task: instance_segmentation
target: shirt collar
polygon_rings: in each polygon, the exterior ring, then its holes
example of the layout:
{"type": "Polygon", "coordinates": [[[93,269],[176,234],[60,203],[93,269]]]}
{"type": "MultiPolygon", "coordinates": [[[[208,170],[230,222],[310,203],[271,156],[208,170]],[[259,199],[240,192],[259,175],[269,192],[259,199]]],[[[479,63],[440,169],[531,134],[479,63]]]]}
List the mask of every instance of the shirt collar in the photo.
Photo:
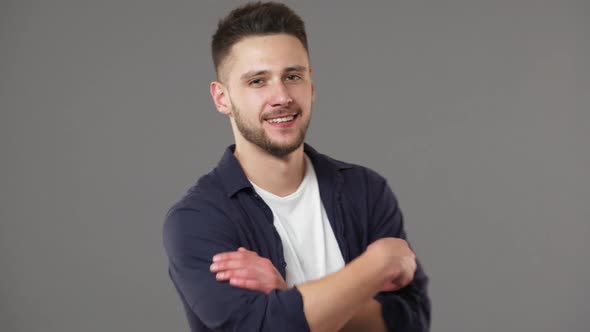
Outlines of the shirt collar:
{"type": "MultiPolygon", "coordinates": [[[[226,192],[229,197],[246,188],[253,188],[250,182],[247,178],[238,160],[234,155],[235,148],[235,144],[231,144],[225,151],[217,167],[216,171],[223,185],[226,192]]],[[[333,181],[337,181],[339,176],[338,171],[351,168],[352,165],[330,158],[318,152],[308,144],[304,143],[304,151],[313,163],[318,178],[325,175],[333,175],[329,177],[333,181]]]]}

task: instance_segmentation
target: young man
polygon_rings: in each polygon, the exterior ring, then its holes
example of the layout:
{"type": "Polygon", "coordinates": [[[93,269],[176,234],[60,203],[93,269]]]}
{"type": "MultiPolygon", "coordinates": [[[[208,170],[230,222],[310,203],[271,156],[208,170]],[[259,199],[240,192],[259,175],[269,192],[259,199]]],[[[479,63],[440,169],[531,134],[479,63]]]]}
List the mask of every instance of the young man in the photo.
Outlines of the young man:
{"type": "Polygon", "coordinates": [[[335,160],[319,153],[304,142],[315,95],[304,24],[300,18],[286,6],[278,3],[253,3],[236,9],[220,22],[212,43],[212,52],[218,79],[210,84],[210,91],[217,110],[229,118],[236,143],[227,149],[218,166],[204,177],[169,211],[164,227],[164,243],[169,259],[169,274],[183,302],[192,331],[387,331],[428,331],[430,319],[430,304],[427,292],[427,278],[406,241],[401,212],[394,196],[383,177],[369,169],[335,160]]]}

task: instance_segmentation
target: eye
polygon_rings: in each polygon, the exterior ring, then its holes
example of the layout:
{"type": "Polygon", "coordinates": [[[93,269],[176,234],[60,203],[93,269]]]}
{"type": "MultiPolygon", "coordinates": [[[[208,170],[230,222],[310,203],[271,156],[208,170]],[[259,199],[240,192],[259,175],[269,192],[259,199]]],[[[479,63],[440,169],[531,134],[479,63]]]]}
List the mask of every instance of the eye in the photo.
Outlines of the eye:
{"type": "Polygon", "coordinates": [[[286,79],[289,81],[296,81],[301,79],[301,76],[299,75],[294,74],[290,74],[288,75],[287,75],[286,79]]]}
{"type": "Polygon", "coordinates": [[[248,82],[248,85],[253,86],[259,86],[263,84],[264,82],[264,80],[260,78],[256,78],[258,79],[254,79],[248,82]]]}

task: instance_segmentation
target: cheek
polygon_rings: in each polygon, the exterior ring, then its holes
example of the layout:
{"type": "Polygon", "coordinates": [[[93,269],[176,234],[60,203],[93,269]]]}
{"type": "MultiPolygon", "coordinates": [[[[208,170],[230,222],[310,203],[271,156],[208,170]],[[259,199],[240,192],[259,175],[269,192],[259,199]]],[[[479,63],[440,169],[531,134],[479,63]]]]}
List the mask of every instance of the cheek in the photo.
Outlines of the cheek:
{"type": "Polygon", "coordinates": [[[292,96],[301,107],[310,107],[313,102],[313,93],[311,87],[306,86],[308,87],[297,87],[299,88],[293,90],[292,92],[292,96]]]}
{"type": "Polygon", "coordinates": [[[259,116],[263,103],[261,98],[257,96],[250,94],[245,95],[235,95],[233,99],[233,106],[238,109],[238,110],[242,115],[242,117],[246,117],[251,118],[259,116]]]}
{"type": "Polygon", "coordinates": [[[268,100],[268,97],[263,93],[251,93],[247,98],[247,100],[251,108],[255,110],[258,110],[262,109],[268,100]]]}
{"type": "Polygon", "coordinates": [[[241,93],[237,97],[239,101],[240,108],[246,108],[251,111],[260,109],[266,102],[267,98],[262,90],[256,90],[252,91],[249,91],[241,93]]]}

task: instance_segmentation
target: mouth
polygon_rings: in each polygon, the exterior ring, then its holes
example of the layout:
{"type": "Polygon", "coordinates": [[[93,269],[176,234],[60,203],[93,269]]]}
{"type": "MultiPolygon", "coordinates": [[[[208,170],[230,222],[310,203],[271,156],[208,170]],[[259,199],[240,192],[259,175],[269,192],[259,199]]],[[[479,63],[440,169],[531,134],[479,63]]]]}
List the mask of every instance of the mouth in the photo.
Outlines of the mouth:
{"type": "Polygon", "coordinates": [[[282,115],[282,116],[270,119],[266,119],[265,121],[273,127],[280,128],[287,128],[293,126],[296,121],[299,117],[299,113],[294,113],[296,114],[282,115]]]}

